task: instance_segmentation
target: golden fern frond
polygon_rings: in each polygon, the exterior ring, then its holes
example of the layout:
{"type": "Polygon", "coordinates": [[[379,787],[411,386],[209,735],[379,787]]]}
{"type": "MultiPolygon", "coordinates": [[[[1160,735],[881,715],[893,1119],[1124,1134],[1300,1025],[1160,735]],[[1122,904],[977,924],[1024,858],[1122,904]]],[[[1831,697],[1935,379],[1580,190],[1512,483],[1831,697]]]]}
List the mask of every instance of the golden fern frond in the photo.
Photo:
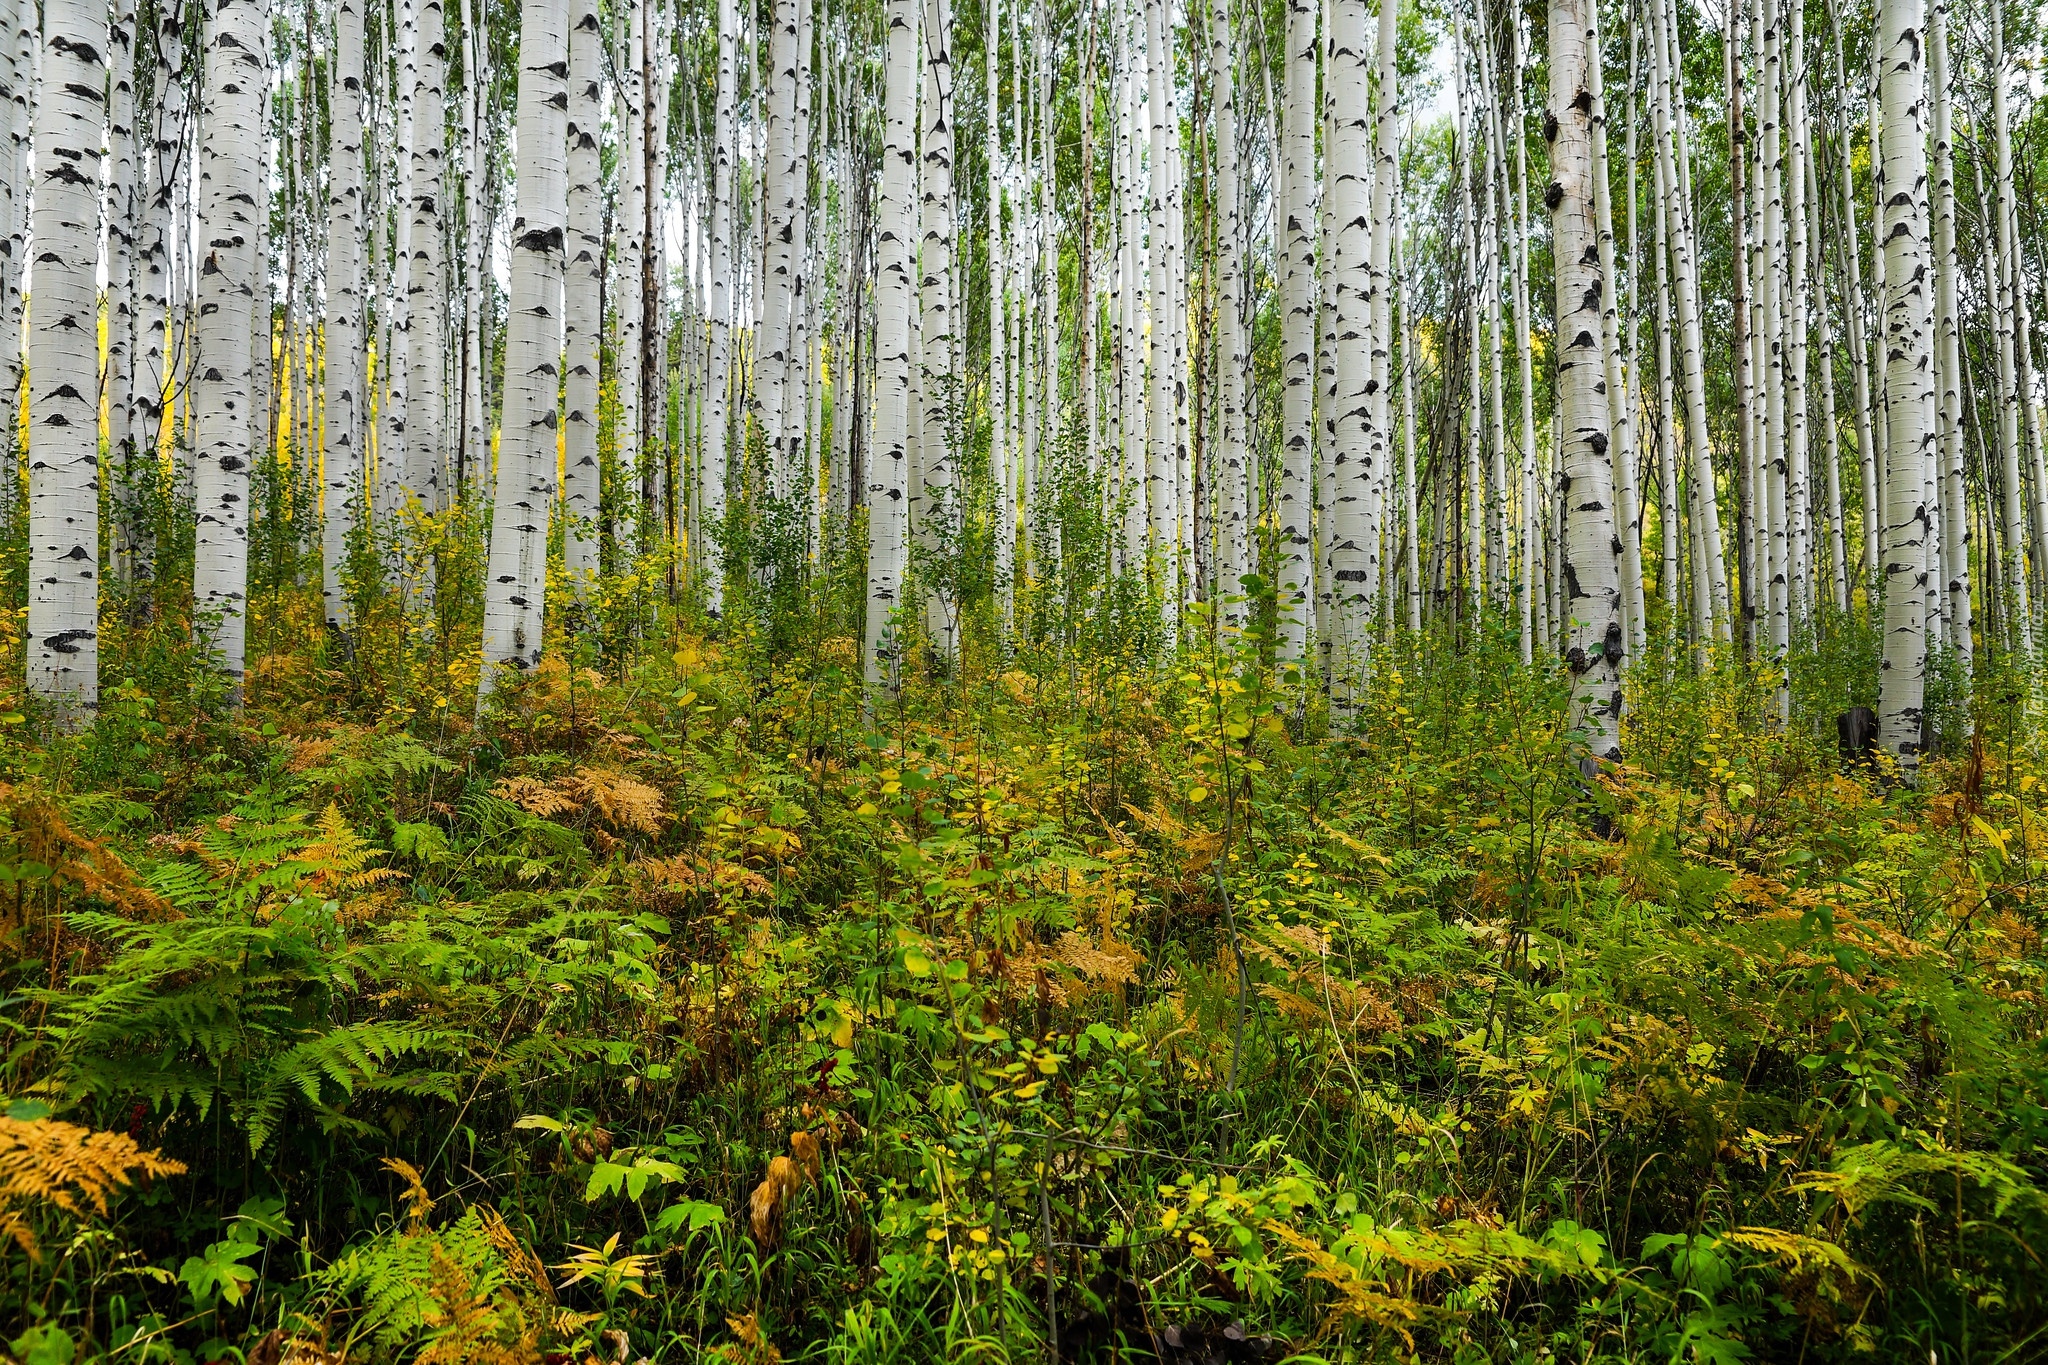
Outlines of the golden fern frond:
{"type": "Polygon", "coordinates": [[[410,1205],[409,1213],[412,1226],[416,1228],[421,1225],[433,1209],[435,1202],[424,1187],[422,1174],[411,1163],[395,1158],[383,1158],[381,1164],[408,1184],[401,1198],[410,1205]]]}
{"type": "Polygon", "coordinates": [[[626,774],[611,769],[582,767],[564,785],[595,807],[602,819],[616,829],[630,829],[649,834],[659,833],[662,823],[667,817],[661,792],[626,774]]]}
{"type": "Polygon", "coordinates": [[[1408,1299],[1390,1296],[1383,1291],[1384,1281],[1374,1280],[1303,1233],[1275,1220],[1265,1223],[1266,1230],[1293,1249],[1295,1257],[1310,1264],[1309,1278],[1328,1284],[1338,1296],[1317,1333],[1320,1339],[1352,1321],[1367,1321],[1397,1332],[1412,1351],[1415,1342],[1410,1329],[1421,1324],[1424,1307],[1408,1299]]]}
{"type": "Polygon", "coordinates": [[[0,783],[0,806],[9,809],[20,850],[30,859],[51,868],[52,880],[60,885],[68,883],[108,903],[133,919],[150,920],[177,918],[177,911],[166,901],[141,883],[125,862],[110,849],[72,829],[54,804],[30,797],[18,797],[15,787],[0,783]]]}
{"type": "Polygon", "coordinates": [[[48,1204],[72,1216],[84,1217],[88,1210],[105,1216],[111,1194],[136,1180],[184,1173],[184,1164],[142,1147],[126,1134],[93,1130],[49,1118],[27,1119],[0,1117],[0,1235],[12,1239],[34,1259],[40,1259],[39,1249],[21,1213],[25,1207],[37,1203],[48,1204]]]}
{"type": "Polygon", "coordinates": [[[398,869],[370,867],[373,859],[383,856],[384,850],[373,847],[360,835],[335,803],[330,802],[319,818],[316,837],[299,852],[294,861],[308,868],[314,882],[337,890],[356,891],[399,876],[398,869]]]}
{"type": "Polygon", "coordinates": [[[538,779],[525,776],[501,778],[493,787],[493,794],[542,819],[547,819],[576,810],[579,805],[575,798],[538,779]]]}

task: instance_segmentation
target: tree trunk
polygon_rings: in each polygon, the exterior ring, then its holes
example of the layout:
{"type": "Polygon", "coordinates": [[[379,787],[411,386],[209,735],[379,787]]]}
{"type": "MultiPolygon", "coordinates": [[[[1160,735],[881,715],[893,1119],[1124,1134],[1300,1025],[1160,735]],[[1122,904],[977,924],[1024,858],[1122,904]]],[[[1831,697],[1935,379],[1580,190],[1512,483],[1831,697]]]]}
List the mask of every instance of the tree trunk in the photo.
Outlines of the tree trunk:
{"type": "Polygon", "coordinates": [[[1593,0],[1551,0],[1549,22],[1551,184],[1546,195],[1555,243],[1561,471],[1557,490],[1564,505],[1565,534],[1561,575],[1566,587],[1564,654],[1572,679],[1571,721],[1593,761],[1619,762],[1622,697],[1619,669],[1624,637],[1613,509],[1610,416],[1603,393],[1604,293],[1597,236],[1592,166],[1595,105],[1589,68],[1600,52],[1593,0]]]}
{"type": "Polygon", "coordinates": [[[107,8],[90,0],[47,0],[42,58],[45,83],[36,107],[34,134],[36,174],[32,231],[36,254],[29,268],[29,292],[36,302],[29,339],[29,416],[30,588],[27,621],[28,692],[51,706],[57,722],[68,727],[85,723],[97,705],[99,544],[99,498],[96,264],[108,25],[107,8]]]}
{"type": "Polygon", "coordinates": [[[197,375],[194,398],[195,510],[194,606],[198,638],[214,655],[238,700],[245,662],[245,613],[248,578],[250,473],[255,458],[253,409],[268,398],[254,388],[252,337],[268,333],[267,286],[259,276],[262,240],[268,229],[267,205],[250,188],[267,184],[262,107],[266,76],[262,57],[268,33],[266,0],[216,0],[205,42],[206,125],[200,143],[197,375]]]}
{"type": "Polygon", "coordinates": [[[501,673],[537,667],[543,648],[548,519],[554,501],[562,330],[559,316],[566,228],[566,140],[568,16],[553,0],[522,0],[516,137],[518,153],[515,212],[511,226],[510,307],[505,345],[505,386],[498,473],[488,559],[479,704],[488,698],[501,673]]]}
{"type": "Polygon", "coordinates": [[[566,127],[567,223],[563,310],[565,384],[564,471],[564,571],[578,603],[587,602],[599,568],[600,531],[599,380],[604,252],[600,153],[604,34],[595,0],[578,0],[569,36],[568,106],[566,127]]]}
{"type": "Polygon", "coordinates": [[[1881,737],[1909,781],[1916,774],[1921,755],[1925,657],[1924,627],[1927,519],[1923,483],[1934,445],[1933,332],[1921,6],[1916,0],[1882,0],[1878,15],[1878,51],[1882,66],[1880,97],[1883,105],[1879,192],[1885,211],[1879,223],[1888,290],[1884,317],[1888,435],[1887,440],[1884,639],[1878,712],[1881,737]]]}
{"type": "Polygon", "coordinates": [[[908,442],[910,425],[911,343],[910,315],[915,261],[911,235],[917,222],[913,193],[917,151],[916,106],[922,58],[919,43],[918,0],[888,0],[886,11],[885,138],[877,221],[878,241],[875,441],[866,473],[869,531],[866,624],[867,681],[871,689],[896,686],[900,679],[901,653],[897,621],[907,557],[908,442]]]}
{"type": "Polygon", "coordinates": [[[333,632],[346,632],[353,620],[347,578],[351,544],[360,531],[364,472],[360,436],[362,430],[363,336],[361,274],[363,39],[361,0],[337,0],[333,86],[330,95],[329,197],[326,311],[324,330],[325,355],[322,586],[326,622],[333,632]]]}

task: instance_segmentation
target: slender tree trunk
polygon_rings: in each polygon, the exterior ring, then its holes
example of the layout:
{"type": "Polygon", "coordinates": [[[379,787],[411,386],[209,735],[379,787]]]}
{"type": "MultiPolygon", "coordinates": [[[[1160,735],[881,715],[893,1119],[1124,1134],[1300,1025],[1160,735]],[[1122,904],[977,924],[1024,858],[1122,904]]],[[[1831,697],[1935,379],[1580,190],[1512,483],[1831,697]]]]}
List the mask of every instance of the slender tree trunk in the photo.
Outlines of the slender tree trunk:
{"type": "Polygon", "coordinates": [[[1934,260],[1936,279],[1936,323],[1938,331],[1941,507],[1944,518],[1940,586],[1952,646],[1966,675],[1972,666],[1973,632],[1969,555],[1970,546],[1963,453],[1963,385],[1958,304],[1958,263],[1955,236],[1955,206],[1946,3],[1934,0],[1929,4],[1928,56],[1933,118],[1934,260]]]}
{"type": "Polygon", "coordinates": [[[559,314],[566,229],[566,123],[569,44],[567,12],[551,0],[522,0],[516,133],[518,161],[510,266],[511,302],[505,346],[505,388],[498,472],[488,559],[479,703],[486,699],[504,672],[522,672],[539,665],[544,641],[548,518],[554,502],[562,330],[559,314]]]}
{"type": "Polygon", "coordinates": [[[917,147],[916,104],[923,55],[920,50],[918,0],[888,0],[886,8],[885,137],[877,221],[878,241],[875,446],[866,474],[869,533],[866,626],[867,681],[871,689],[896,686],[900,678],[901,652],[897,631],[907,553],[908,440],[911,420],[911,309],[915,260],[911,237],[918,220],[914,200],[917,147]]]}
{"type": "Polygon", "coordinates": [[[599,568],[600,518],[599,382],[604,254],[600,152],[604,37],[596,0],[579,0],[573,9],[569,38],[568,105],[566,126],[567,226],[563,310],[565,364],[563,461],[564,569],[577,602],[587,602],[599,568]]]}
{"type": "Polygon", "coordinates": [[[1705,566],[1717,637],[1726,642],[1732,638],[1728,616],[1728,596],[1707,419],[1705,372],[1695,254],[1683,159],[1675,126],[1669,6],[1653,2],[1657,22],[1652,44],[1657,49],[1655,114],[1661,192],[1665,195],[1686,404],[1686,435],[1690,451],[1705,566]]]}
{"type": "Polygon", "coordinates": [[[96,254],[109,23],[106,6],[87,0],[47,0],[42,61],[45,83],[35,110],[34,258],[29,267],[29,291],[35,302],[29,341],[29,416],[30,588],[27,623],[28,692],[50,705],[60,725],[75,726],[88,721],[98,702],[99,499],[96,254]]]}
{"type": "Polygon", "coordinates": [[[205,43],[206,122],[199,165],[198,366],[194,398],[195,500],[194,605],[198,638],[214,654],[238,701],[245,662],[245,618],[249,557],[248,521],[251,465],[259,455],[252,427],[253,407],[268,400],[254,385],[251,338],[268,334],[267,288],[260,276],[261,242],[267,231],[267,208],[250,189],[266,184],[262,111],[266,75],[262,58],[268,28],[266,0],[216,0],[205,43]]]}
{"type": "Polygon", "coordinates": [[[1600,52],[1593,0],[1552,0],[1549,11],[1551,185],[1547,194],[1555,243],[1561,472],[1558,487],[1566,518],[1562,576],[1567,586],[1564,657],[1572,677],[1572,721],[1593,760],[1619,761],[1622,699],[1619,668],[1624,639],[1612,483],[1610,412],[1602,394],[1605,297],[1600,273],[1592,165],[1596,101],[1590,67],[1600,52]]]}
{"type": "Polygon", "coordinates": [[[713,174],[709,235],[709,310],[702,507],[700,518],[706,542],[697,560],[703,574],[706,609],[715,618],[722,612],[723,602],[730,436],[729,402],[734,386],[731,346],[735,166],[737,155],[735,68],[737,25],[734,0],[717,0],[718,50],[714,111],[713,174]]]}
{"type": "MultiPolygon", "coordinates": [[[[445,428],[447,288],[443,243],[446,61],[444,7],[441,0],[417,0],[415,82],[413,90],[413,138],[408,188],[411,225],[408,241],[411,254],[406,311],[407,352],[406,485],[421,515],[431,517],[443,510],[442,452],[445,428]]],[[[422,545],[417,580],[410,587],[421,605],[432,607],[435,568],[429,545],[422,545]]]]}
{"type": "Polygon", "coordinates": [[[337,634],[349,630],[353,619],[347,576],[351,545],[360,530],[364,474],[360,434],[362,429],[363,339],[361,272],[363,40],[361,0],[338,0],[330,120],[327,306],[324,327],[323,599],[328,627],[337,634]]]}
{"type": "Polygon", "coordinates": [[[1279,611],[1279,656],[1286,662],[1306,659],[1313,581],[1311,557],[1311,463],[1315,447],[1314,394],[1316,335],[1314,232],[1315,145],[1319,107],[1316,88],[1317,49],[1315,0],[1288,0],[1285,63],[1286,80],[1281,177],[1281,304],[1282,446],[1279,487],[1275,505],[1277,548],[1276,583],[1279,611]]]}
{"type": "MultiPolygon", "coordinates": [[[[939,563],[955,560],[960,552],[961,511],[954,446],[954,412],[961,398],[954,360],[954,75],[951,63],[951,0],[923,0],[924,103],[921,113],[921,173],[922,241],[920,276],[922,375],[919,452],[923,495],[920,541],[939,563]]],[[[937,581],[926,584],[925,623],[930,646],[949,669],[956,655],[958,598],[954,584],[942,573],[937,581]]]]}
{"type": "Polygon", "coordinates": [[[1916,0],[1882,0],[1878,15],[1878,50],[1882,64],[1882,135],[1879,165],[1885,276],[1892,285],[1884,307],[1888,410],[1884,650],[1881,662],[1879,716],[1881,737],[1909,780],[1916,774],[1921,755],[1925,657],[1924,627],[1927,520],[1923,486],[1934,443],[1933,334],[1929,232],[1922,7],[1916,0]]]}

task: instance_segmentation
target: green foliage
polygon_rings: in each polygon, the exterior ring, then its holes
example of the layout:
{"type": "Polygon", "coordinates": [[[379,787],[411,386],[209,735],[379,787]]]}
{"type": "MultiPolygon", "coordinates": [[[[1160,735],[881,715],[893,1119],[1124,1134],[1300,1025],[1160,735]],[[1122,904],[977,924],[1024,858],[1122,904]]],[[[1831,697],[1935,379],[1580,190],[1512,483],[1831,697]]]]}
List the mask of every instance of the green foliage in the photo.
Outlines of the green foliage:
{"type": "MultiPolygon", "coordinates": [[[[971,643],[944,678],[917,670],[869,711],[829,575],[782,606],[745,607],[707,636],[683,613],[604,649],[561,648],[474,724],[382,694],[363,711],[309,709],[299,655],[267,662],[239,717],[138,679],[79,737],[0,739],[3,1093],[159,1154],[163,1172],[74,1212],[31,1208],[41,1264],[10,1248],[5,1334],[17,1359],[220,1359],[277,1331],[282,1349],[429,1362],[630,1350],[657,1359],[929,1360],[982,1352],[1106,1359],[1115,1341],[1209,1340],[1231,1323],[1309,1357],[1368,1358],[1716,1361],[1960,1351],[2018,1349],[2048,1318],[2031,1252],[2048,1230],[2048,1072],[2039,1045],[2042,754],[2006,674],[1954,685],[1919,789],[1839,766],[1828,720],[1867,688],[1874,659],[1855,626],[1796,660],[1793,720],[1777,724],[1773,676],[1654,651],[1631,680],[1626,768],[1589,784],[1573,761],[1562,683],[1498,632],[1393,637],[1350,733],[1328,734],[1324,700],[1270,669],[1260,637],[1195,627],[1170,661],[1154,657],[1141,580],[1027,586],[1007,650],[971,643]]],[[[1058,532],[1068,551],[1091,544],[1099,503],[1077,484],[1058,532]]]]}

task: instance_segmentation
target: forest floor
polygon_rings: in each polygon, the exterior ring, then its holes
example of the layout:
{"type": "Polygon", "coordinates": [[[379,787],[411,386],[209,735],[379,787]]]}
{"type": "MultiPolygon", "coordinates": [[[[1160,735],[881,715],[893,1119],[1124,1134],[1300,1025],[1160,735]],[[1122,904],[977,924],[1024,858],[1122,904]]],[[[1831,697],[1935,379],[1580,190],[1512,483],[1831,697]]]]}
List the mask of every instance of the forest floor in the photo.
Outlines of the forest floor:
{"type": "Polygon", "coordinates": [[[1625,768],[1589,786],[1570,762],[1563,685],[1498,638],[1396,637],[1345,734],[1227,637],[1162,670],[1120,654],[1020,650],[867,704],[851,639],[712,636],[679,622],[609,655],[577,636],[472,724],[473,665],[424,645],[347,657],[302,620],[278,619],[237,713],[165,628],[116,639],[99,721],[75,736],[0,716],[0,1030],[1,1338],[20,1361],[934,1360],[2029,1360],[2048,1343],[2048,1049],[2044,1049],[2044,756],[2023,688],[1982,682],[1913,788],[1839,758],[1827,688],[1812,684],[1778,725],[1770,676],[1732,660],[1703,678],[1653,652],[1631,675],[1625,768]]]}

